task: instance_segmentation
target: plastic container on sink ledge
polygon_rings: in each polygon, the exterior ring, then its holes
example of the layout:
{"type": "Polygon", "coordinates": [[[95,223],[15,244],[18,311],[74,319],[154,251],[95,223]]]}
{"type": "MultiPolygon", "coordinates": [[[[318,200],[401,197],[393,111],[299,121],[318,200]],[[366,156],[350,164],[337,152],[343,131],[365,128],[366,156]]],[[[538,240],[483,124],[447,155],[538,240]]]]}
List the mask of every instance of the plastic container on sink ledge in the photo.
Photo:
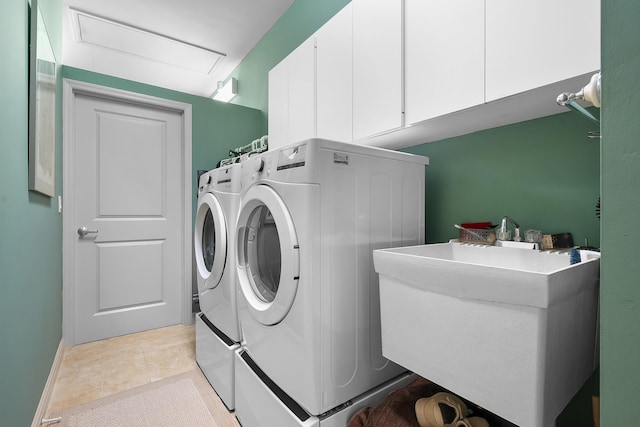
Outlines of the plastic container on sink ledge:
{"type": "Polygon", "coordinates": [[[474,223],[464,223],[460,225],[456,224],[453,226],[459,230],[459,237],[458,241],[468,243],[475,243],[489,245],[494,245],[496,241],[496,226],[492,225],[491,222],[478,222],[474,223]]]}

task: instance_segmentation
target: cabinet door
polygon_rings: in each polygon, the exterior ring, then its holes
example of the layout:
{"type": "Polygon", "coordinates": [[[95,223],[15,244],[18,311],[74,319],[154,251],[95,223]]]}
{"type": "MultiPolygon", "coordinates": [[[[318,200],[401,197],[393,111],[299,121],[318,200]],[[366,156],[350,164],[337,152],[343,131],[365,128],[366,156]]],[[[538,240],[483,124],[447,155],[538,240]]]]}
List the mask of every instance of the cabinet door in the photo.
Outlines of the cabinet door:
{"type": "Polygon", "coordinates": [[[304,42],[288,56],[289,70],[289,143],[293,143],[314,137],[316,133],[315,122],[316,105],[315,100],[315,42],[312,36],[304,42]]]}
{"type": "Polygon", "coordinates": [[[268,72],[268,125],[269,145],[270,149],[280,147],[286,145],[288,141],[288,118],[289,105],[288,84],[288,65],[285,59],[268,72]]]}
{"type": "Polygon", "coordinates": [[[382,133],[402,127],[403,123],[403,96],[402,17],[402,0],[353,0],[353,131],[355,140],[382,133]]]}
{"type": "Polygon", "coordinates": [[[346,142],[350,142],[352,138],[353,71],[352,60],[352,5],[348,4],[321,28],[315,34],[316,44],[316,137],[346,142]]]}
{"type": "Polygon", "coordinates": [[[486,0],[486,100],[490,101],[519,93],[600,69],[600,0],[486,0]]]}
{"type": "Polygon", "coordinates": [[[406,122],[410,125],[428,119],[482,104],[484,99],[484,3],[476,0],[405,0],[405,104],[406,122]]]}
{"type": "Polygon", "coordinates": [[[269,145],[270,149],[277,148],[315,136],[315,43],[313,38],[309,38],[292,52],[269,72],[268,79],[269,88],[268,101],[268,113],[269,145]]]}

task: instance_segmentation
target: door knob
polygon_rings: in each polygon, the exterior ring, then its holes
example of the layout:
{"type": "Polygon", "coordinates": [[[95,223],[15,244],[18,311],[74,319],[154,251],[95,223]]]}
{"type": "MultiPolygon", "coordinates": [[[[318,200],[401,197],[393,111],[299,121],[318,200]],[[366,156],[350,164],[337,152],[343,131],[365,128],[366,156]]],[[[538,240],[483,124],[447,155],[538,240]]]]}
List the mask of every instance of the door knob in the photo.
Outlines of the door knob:
{"type": "Polygon", "coordinates": [[[96,234],[98,233],[98,230],[91,230],[84,226],[78,229],[77,232],[80,237],[85,237],[86,235],[91,233],[96,234]]]}

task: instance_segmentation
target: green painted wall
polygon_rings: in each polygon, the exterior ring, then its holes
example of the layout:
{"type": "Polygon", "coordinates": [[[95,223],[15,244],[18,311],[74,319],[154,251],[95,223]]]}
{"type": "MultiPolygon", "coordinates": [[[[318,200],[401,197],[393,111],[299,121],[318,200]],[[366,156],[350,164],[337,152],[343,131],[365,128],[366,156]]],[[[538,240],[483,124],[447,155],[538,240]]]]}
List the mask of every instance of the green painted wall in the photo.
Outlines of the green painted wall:
{"type": "Polygon", "coordinates": [[[223,103],[207,98],[195,96],[162,88],[139,83],[75,68],[63,66],[62,73],[64,78],[125,90],[133,92],[187,103],[192,105],[192,160],[193,171],[192,176],[194,193],[192,214],[195,219],[197,198],[196,189],[197,170],[211,170],[221,160],[228,157],[229,150],[246,144],[262,136],[261,114],[259,110],[237,105],[223,103]]]}
{"type": "MultiPolygon", "coordinates": [[[[57,200],[28,191],[28,0],[13,0],[0,3],[0,53],[3,63],[0,69],[0,128],[2,133],[0,147],[0,285],[2,294],[0,298],[0,337],[2,344],[0,356],[0,426],[29,426],[32,421],[61,337],[61,296],[62,284],[61,217],[57,212],[57,200]]],[[[41,0],[40,5],[56,57],[61,56],[61,0],[41,0]]],[[[61,192],[61,131],[58,127],[56,157],[56,195],[61,192]]],[[[58,115],[62,105],[58,99],[58,115]]]]}
{"type": "Polygon", "coordinates": [[[640,141],[640,102],[637,95],[640,84],[640,33],[638,25],[640,18],[640,3],[636,0],[602,0],[602,67],[603,83],[602,133],[602,192],[603,196],[602,233],[603,260],[601,268],[601,305],[602,309],[601,326],[601,411],[603,427],[613,427],[639,424],[636,399],[640,394],[640,376],[638,366],[640,359],[640,264],[639,260],[640,236],[640,141]]]}
{"type": "Polygon", "coordinates": [[[426,237],[428,242],[445,242],[459,235],[453,225],[465,222],[492,221],[495,225],[503,216],[508,215],[520,224],[522,232],[528,229],[537,229],[546,234],[572,232],[576,244],[583,244],[587,238],[590,245],[600,246],[599,221],[594,212],[599,192],[600,173],[599,160],[599,141],[587,137],[587,132],[595,129],[587,120],[575,113],[570,112],[408,148],[402,151],[429,156],[431,165],[427,167],[426,198],[426,237]]]}

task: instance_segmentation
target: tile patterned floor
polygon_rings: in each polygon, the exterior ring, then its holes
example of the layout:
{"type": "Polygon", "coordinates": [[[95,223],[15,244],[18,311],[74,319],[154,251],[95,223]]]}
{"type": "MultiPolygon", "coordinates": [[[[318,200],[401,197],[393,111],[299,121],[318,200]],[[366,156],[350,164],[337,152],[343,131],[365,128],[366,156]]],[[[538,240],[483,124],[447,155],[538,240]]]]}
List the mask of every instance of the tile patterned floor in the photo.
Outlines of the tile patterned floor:
{"type": "Polygon", "coordinates": [[[66,408],[98,399],[194,369],[199,369],[195,360],[195,326],[176,325],[168,327],[64,348],[63,360],[58,373],[47,414],[51,415],[66,408]]]}

